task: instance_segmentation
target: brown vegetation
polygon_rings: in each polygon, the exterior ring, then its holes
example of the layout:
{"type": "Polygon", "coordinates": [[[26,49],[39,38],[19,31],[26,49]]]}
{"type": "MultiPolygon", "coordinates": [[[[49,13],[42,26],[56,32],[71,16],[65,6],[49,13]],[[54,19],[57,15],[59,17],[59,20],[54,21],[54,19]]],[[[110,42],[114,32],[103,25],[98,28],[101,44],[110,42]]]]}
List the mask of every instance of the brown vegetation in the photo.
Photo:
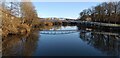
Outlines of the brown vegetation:
{"type": "Polygon", "coordinates": [[[80,20],[87,20],[85,19],[90,17],[92,20],[92,21],[99,22],[114,23],[120,23],[120,1],[118,2],[105,2],[101,4],[100,4],[97,6],[87,9],[83,10],[80,14],[80,20]]]}
{"type": "Polygon", "coordinates": [[[8,3],[4,2],[1,4],[0,3],[1,8],[0,9],[2,16],[0,20],[2,20],[2,28],[1,26],[2,30],[2,34],[3,36],[7,36],[9,34],[24,34],[30,32],[32,25],[38,24],[37,14],[34,7],[31,2],[6,2],[8,3]],[[12,6],[9,6],[10,5],[12,6]]]}
{"type": "MultiPolygon", "coordinates": [[[[1,18],[2,22],[2,28],[1,26],[2,31],[2,35],[5,36],[10,35],[8,34],[12,35],[10,34],[14,35],[12,34],[17,35],[15,34],[23,35],[29,33],[32,29],[37,28],[42,29],[42,27],[47,26],[59,25],[63,23],[57,18],[56,18],[53,20],[50,18],[43,19],[43,21],[38,18],[35,8],[32,4],[32,2],[25,2],[23,1],[25,0],[21,0],[24,2],[6,2],[8,3],[4,2],[1,4],[0,5],[1,6],[0,10],[2,13],[2,18],[1,16],[2,20],[1,18]]],[[[49,27],[48,29],[50,29],[49,27]]]]}

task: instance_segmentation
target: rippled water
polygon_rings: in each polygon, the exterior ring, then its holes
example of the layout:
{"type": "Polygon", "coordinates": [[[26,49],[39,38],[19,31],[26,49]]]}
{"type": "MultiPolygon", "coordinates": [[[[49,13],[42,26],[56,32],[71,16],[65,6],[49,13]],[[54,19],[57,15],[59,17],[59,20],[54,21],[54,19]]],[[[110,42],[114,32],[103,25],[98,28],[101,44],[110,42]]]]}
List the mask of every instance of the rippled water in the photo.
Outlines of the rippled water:
{"type": "Polygon", "coordinates": [[[4,39],[8,39],[4,41],[3,42],[3,55],[6,56],[12,55],[19,56],[19,55],[22,56],[120,56],[120,37],[119,32],[117,33],[102,31],[101,32],[99,31],[93,30],[95,31],[91,31],[91,29],[78,27],[76,26],[68,26],[64,27],[62,26],[58,28],[55,26],[49,30],[39,31],[38,30],[36,31],[30,32],[32,33],[26,36],[10,36],[4,39]]]}

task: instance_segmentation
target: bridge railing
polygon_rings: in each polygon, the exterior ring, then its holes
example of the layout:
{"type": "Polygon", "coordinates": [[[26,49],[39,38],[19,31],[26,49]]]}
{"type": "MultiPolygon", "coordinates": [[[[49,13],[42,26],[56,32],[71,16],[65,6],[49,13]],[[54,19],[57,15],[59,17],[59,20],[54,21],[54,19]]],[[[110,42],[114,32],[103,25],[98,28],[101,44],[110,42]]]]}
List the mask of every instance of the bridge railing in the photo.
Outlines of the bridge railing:
{"type": "MultiPolygon", "coordinates": [[[[116,27],[120,27],[120,24],[107,23],[97,22],[84,21],[67,21],[70,23],[74,23],[83,24],[92,25],[103,26],[116,27]]],[[[66,22],[65,20],[64,22],[66,22]]]]}

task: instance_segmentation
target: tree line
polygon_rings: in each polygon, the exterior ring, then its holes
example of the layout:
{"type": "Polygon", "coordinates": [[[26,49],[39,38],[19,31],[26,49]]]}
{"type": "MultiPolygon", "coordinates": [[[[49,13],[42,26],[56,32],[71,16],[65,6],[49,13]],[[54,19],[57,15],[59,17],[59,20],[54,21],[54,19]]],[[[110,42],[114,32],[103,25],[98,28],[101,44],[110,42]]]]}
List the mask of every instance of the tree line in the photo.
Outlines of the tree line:
{"type": "Polygon", "coordinates": [[[2,36],[7,36],[9,34],[18,34],[30,32],[31,29],[33,25],[35,25],[39,23],[37,13],[34,6],[33,6],[32,2],[28,1],[30,2],[24,2],[24,0],[21,1],[23,2],[5,2],[5,1],[1,3],[0,4],[1,19],[0,20],[2,21],[1,25],[3,26],[1,26],[2,32],[2,36]]]}
{"type": "Polygon", "coordinates": [[[111,23],[120,23],[120,1],[118,2],[104,2],[94,7],[89,8],[84,10],[81,12],[80,11],[80,16],[79,20],[86,21],[90,20],[88,21],[98,22],[111,23]],[[89,18],[89,19],[88,20],[88,18],[89,18]]]}

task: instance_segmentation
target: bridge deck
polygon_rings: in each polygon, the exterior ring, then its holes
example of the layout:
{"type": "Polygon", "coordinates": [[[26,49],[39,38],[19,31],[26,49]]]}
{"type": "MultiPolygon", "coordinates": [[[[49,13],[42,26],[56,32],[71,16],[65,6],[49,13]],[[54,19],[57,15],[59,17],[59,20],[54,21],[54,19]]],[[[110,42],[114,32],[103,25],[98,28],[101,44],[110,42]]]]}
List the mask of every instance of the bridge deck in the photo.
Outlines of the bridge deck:
{"type": "Polygon", "coordinates": [[[92,25],[103,26],[116,27],[120,27],[120,24],[116,24],[108,23],[96,22],[83,21],[67,21],[70,23],[74,23],[83,24],[92,25]]]}

